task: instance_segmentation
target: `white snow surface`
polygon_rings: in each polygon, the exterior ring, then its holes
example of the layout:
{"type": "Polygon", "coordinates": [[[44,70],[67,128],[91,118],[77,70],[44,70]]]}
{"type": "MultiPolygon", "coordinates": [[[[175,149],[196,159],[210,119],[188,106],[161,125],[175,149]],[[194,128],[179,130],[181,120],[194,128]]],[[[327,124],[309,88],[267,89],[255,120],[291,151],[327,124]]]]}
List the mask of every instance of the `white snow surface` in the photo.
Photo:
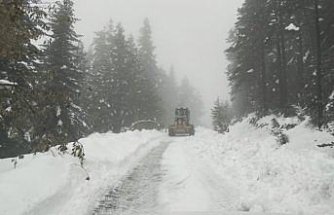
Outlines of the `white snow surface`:
{"type": "Polygon", "coordinates": [[[161,160],[163,175],[159,189],[158,202],[162,214],[231,214],[264,215],[272,214],[307,215],[334,215],[334,150],[330,148],[320,148],[316,145],[330,143],[334,138],[330,134],[311,127],[307,119],[302,122],[297,118],[287,118],[268,116],[257,121],[259,128],[251,125],[248,118],[230,127],[230,133],[220,134],[205,128],[197,128],[195,137],[167,137],[166,133],[154,131],[130,132],[119,134],[94,134],[80,141],[84,144],[86,155],[85,167],[91,178],[89,182],[85,180],[86,172],[81,168],[77,159],[67,155],[59,155],[55,149],[37,156],[29,155],[22,160],[18,160],[18,166],[14,170],[10,159],[0,160],[0,214],[89,214],[110,187],[137,164],[154,147],[168,142],[169,146],[164,153],[161,160]],[[279,145],[272,131],[272,121],[273,117],[282,126],[296,124],[294,128],[288,130],[283,127],[281,131],[288,136],[290,141],[285,145],[279,145]]]}
{"type": "Polygon", "coordinates": [[[196,138],[187,140],[188,149],[201,159],[200,163],[208,164],[205,171],[212,170],[220,179],[220,186],[216,186],[216,190],[222,190],[225,196],[220,198],[224,207],[230,211],[241,211],[266,213],[299,214],[311,214],[334,215],[334,150],[330,148],[321,149],[315,145],[331,143],[334,139],[329,133],[318,131],[309,125],[308,120],[301,122],[293,129],[282,131],[291,139],[288,144],[280,146],[271,132],[270,125],[271,121],[274,117],[280,125],[284,125],[298,122],[298,118],[278,118],[274,116],[269,116],[262,119],[257,123],[262,124],[263,128],[256,128],[248,123],[248,119],[231,127],[229,133],[222,135],[206,129],[198,129],[196,138]]]}
{"type": "Polygon", "coordinates": [[[15,170],[10,159],[0,159],[0,215],[7,215],[30,214],[39,215],[63,214],[70,215],[85,214],[95,206],[97,200],[103,197],[109,186],[115,182],[130,169],[135,165],[138,160],[159,143],[158,139],[165,135],[155,131],[135,131],[119,134],[108,133],[104,134],[93,134],[86,138],[80,140],[85,149],[86,158],[84,165],[89,175],[90,180],[85,180],[87,174],[85,170],[80,167],[79,160],[68,154],[64,155],[53,149],[46,153],[39,153],[36,155],[26,155],[24,159],[18,161],[17,167],[15,170]]]}

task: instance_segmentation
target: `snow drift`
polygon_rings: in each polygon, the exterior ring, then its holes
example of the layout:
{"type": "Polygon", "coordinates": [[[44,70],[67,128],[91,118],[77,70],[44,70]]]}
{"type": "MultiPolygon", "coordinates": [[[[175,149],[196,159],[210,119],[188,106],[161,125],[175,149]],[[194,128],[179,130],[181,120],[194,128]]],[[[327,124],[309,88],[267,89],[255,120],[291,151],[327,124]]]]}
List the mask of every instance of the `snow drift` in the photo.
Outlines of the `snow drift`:
{"type": "Polygon", "coordinates": [[[13,164],[10,159],[6,159],[0,160],[0,214],[4,215],[29,214],[85,214],[93,207],[96,202],[107,190],[108,186],[112,184],[133,167],[138,160],[159,143],[158,139],[165,134],[155,131],[137,131],[118,134],[109,133],[103,134],[94,134],[79,141],[84,145],[86,157],[84,164],[85,169],[81,168],[79,160],[68,153],[64,155],[54,148],[46,153],[39,153],[36,155],[26,155],[24,159],[18,161],[16,169],[13,168],[13,164]],[[85,180],[88,175],[89,174],[90,180],[85,180]]]}
{"type": "Polygon", "coordinates": [[[232,209],[240,211],[297,214],[334,214],[334,150],[330,148],[320,148],[316,145],[331,143],[334,138],[328,133],[316,130],[309,124],[307,119],[302,122],[295,118],[284,118],[269,116],[259,120],[254,124],[251,116],[231,127],[229,133],[222,135],[206,129],[197,129],[197,140],[188,142],[189,147],[205,162],[209,164],[221,176],[221,183],[228,183],[233,189],[236,195],[228,194],[232,200],[232,209]],[[287,137],[289,142],[282,145],[277,135],[276,129],[279,129],[281,134],[287,137]],[[273,120],[279,128],[273,128],[273,120]]]}

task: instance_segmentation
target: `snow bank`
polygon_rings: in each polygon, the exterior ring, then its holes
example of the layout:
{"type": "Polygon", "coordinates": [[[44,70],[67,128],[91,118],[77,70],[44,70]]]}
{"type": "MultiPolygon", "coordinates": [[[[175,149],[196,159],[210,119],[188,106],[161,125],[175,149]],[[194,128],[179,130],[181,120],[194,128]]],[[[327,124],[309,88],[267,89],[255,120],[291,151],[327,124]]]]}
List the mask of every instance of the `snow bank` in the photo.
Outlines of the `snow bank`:
{"type": "Polygon", "coordinates": [[[17,168],[13,169],[13,164],[10,159],[6,159],[0,160],[0,214],[4,215],[8,214],[12,215],[21,214],[68,214],[84,214],[95,206],[96,202],[110,186],[135,165],[135,163],[151,149],[159,143],[158,139],[165,134],[155,131],[135,131],[119,134],[108,133],[104,134],[94,134],[86,138],[80,140],[85,149],[86,159],[84,163],[86,171],[80,167],[79,160],[68,154],[64,155],[53,149],[46,153],[40,153],[35,156],[31,155],[26,155],[24,159],[18,161],[17,168]],[[85,180],[88,172],[90,180],[85,180]]]}
{"type": "Polygon", "coordinates": [[[250,118],[244,120],[231,127],[229,133],[222,135],[203,128],[197,129],[196,141],[189,142],[188,146],[206,163],[220,175],[223,183],[227,183],[235,189],[239,195],[231,196],[234,209],[241,211],[296,214],[329,214],[334,215],[334,150],[330,148],[320,148],[316,145],[331,143],[334,138],[329,133],[318,131],[310,126],[307,121],[299,122],[297,118],[278,118],[274,116],[269,116],[258,121],[259,128],[249,124],[250,118]],[[272,131],[272,121],[273,117],[283,127],[287,127],[281,130],[289,139],[289,143],[280,146],[272,131]],[[295,125],[292,128],[286,125],[295,125]]]}

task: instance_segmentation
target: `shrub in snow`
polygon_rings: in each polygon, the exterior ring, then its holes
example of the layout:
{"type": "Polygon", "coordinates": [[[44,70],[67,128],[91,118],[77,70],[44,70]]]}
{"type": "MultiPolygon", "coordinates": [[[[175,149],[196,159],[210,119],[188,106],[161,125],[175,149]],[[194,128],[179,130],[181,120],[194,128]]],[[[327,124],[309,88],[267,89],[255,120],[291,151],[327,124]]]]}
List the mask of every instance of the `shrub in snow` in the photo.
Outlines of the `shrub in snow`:
{"type": "Polygon", "coordinates": [[[13,163],[15,169],[18,163],[17,158],[12,158],[14,159],[11,159],[12,164],[13,163]]]}
{"type": "Polygon", "coordinates": [[[295,113],[300,121],[304,121],[305,120],[306,112],[307,108],[303,107],[302,106],[298,104],[299,105],[293,105],[291,106],[295,109],[295,113]]]}
{"type": "Polygon", "coordinates": [[[274,116],[261,117],[257,114],[252,114],[252,115],[248,117],[248,123],[253,126],[257,128],[268,128],[271,134],[276,137],[276,140],[279,145],[283,145],[288,143],[289,141],[289,137],[284,132],[284,130],[288,130],[293,128],[297,126],[297,123],[296,123],[292,121],[294,120],[279,124],[281,123],[278,121],[278,117],[274,116]]]}
{"type": "Polygon", "coordinates": [[[279,129],[280,128],[280,124],[278,122],[274,117],[271,121],[272,125],[271,125],[273,129],[279,129]]]}
{"type": "Polygon", "coordinates": [[[214,130],[219,132],[220,133],[224,133],[229,131],[229,126],[231,123],[232,117],[232,113],[231,108],[228,102],[221,102],[218,97],[211,111],[211,118],[212,116],[214,130]]]}
{"type": "Polygon", "coordinates": [[[83,167],[83,163],[85,158],[84,148],[82,144],[79,142],[77,141],[73,143],[72,149],[72,153],[71,153],[74,157],[78,157],[79,158],[81,167],[83,167]]]}
{"type": "Polygon", "coordinates": [[[274,117],[271,121],[272,125],[271,132],[276,138],[277,143],[281,145],[283,145],[289,142],[289,139],[287,135],[283,133],[282,127],[281,126],[275,118],[274,117]]]}
{"type": "Polygon", "coordinates": [[[16,168],[18,163],[18,159],[23,159],[24,157],[24,155],[19,155],[18,157],[11,159],[11,164],[12,162],[14,166],[14,170],[16,168]]]}
{"type": "Polygon", "coordinates": [[[282,132],[281,132],[276,135],[274,136],[278,137],[276,139],[278,144],[283,145],[287,144],[289,141],[289,137],[285,134],[282,132]]]}
{"type": "Polygon", "coordinates": [[[50,147],[51,147],[50,142],[49,140],[44,140],[44,141],[36,143],[36,142],[32,144],[32,151],[35,156],[37,153],[38,152],[45,152],[49,151],[50,147]]]}
{"type": "Polygon", "coordinates": [[[67,146],[64,144],[62,144],[58,146],[58,150],[64,153],[68,150],[67,146]]]}
{"type": "Polygon", "coordinates": [[[248,118],[248,122],[251,126],[252,125],[257,128],[263,127],[269,124],[258,124],[258,122],[260,118],[261,117],[257,114],[251,114],[248,118]]]}

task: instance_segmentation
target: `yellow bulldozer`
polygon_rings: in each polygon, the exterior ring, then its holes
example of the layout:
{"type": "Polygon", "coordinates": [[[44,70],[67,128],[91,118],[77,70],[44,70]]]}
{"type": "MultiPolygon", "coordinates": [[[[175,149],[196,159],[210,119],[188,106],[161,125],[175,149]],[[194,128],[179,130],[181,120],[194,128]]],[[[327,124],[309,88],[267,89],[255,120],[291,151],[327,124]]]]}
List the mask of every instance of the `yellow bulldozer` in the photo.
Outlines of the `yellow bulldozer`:
{"type": "Polygon", "coordinates": [[[183,107],[179,108],[176,108],[175,113],[175,119],[174,124],[169,126],[168,131],[169,136],[187,136],[185,135],[191,136],[195,134],[195,132],[194,125],[190,124],[190,112],[188,108],[184,108],[183,107]]]}

